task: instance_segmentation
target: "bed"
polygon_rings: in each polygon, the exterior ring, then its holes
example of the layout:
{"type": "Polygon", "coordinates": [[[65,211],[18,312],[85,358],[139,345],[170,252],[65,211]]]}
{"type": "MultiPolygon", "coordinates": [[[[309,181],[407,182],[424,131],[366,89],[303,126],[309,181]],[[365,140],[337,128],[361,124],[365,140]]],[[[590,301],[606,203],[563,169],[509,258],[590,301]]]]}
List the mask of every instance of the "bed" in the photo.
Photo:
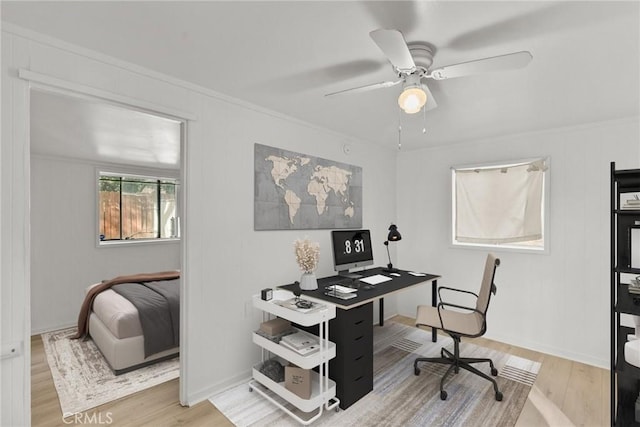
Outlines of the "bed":
{"type": "Polygon", "coordinates": [[[145,357],[144,342],[144,337],[137,309],[130,301],[111,289],[107,289],[96,296],[89,317],[89,334],[105,358],[116,375],[124,373],[159,361],[168,359],[179,355],[179,346],[145,357]]]}
{"type": "MultiPolygon", "coordinates": [[[[133,283],[102,290],[94,296],[88,315],[87,323],[88,327],[88,334],[101,352],[116,375],[131,371],[147,365],[178,356],[179,352],[178,339],[174,336],[174,342],[170,341],[162,346],[165,350],[149,354],[149,347],[145,348],[145,338],[140,313],[134,304],[114,289],[120,286],[133,286],[133,283]]],[[[179,280],[161,282],[163,286],[174,286],[179,290],[179,280]]],[[[95,288],[102,283],[98,283],[87,287],[87,296],[95,288]]],[[[179,324],[175,323],[173,327],[179,330],[179,324]]]]}

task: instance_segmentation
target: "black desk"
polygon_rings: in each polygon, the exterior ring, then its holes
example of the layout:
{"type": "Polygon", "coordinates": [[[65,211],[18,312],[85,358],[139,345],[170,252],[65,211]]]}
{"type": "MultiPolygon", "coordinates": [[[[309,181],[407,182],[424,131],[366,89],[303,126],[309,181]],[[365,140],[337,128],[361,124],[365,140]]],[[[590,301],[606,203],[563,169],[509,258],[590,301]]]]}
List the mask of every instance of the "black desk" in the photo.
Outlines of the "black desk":
{"type": "MultiPolygon", "coordinates": [[[[383,298],[387,296],[427,282],[432,283],[432,305],[437,306],[437,280],[440,276],[428,274],[424,276],[415,276],[399,269],[399,278],[383,272],[381,267],[357,273],[365,277],[381,274],[393,279],[382,283],[369,290],[358,289],[356,298],[344,300],[325,294],[325,287],[338,281],[346,283],[350,280],[337,276],[318,279],[318,289],[313,291],[300,290],[296,283],[279,287],[296,293],[300,292],[305,297],[336,305],[336,318],[329,321],[329,339],[336,344],[336,357],[329,362],[329,376],[336,382],[337,396],[340,400],[340,408],[346,409],[373,389],[373,301],[380,300],[380,326],[383,326],[383,298]]],[[[432,329],[432,339],[435,343],[437,337],[437,330],[432,329]]],[[[361,289],[366,283],[360,283],[361,289]]]]}

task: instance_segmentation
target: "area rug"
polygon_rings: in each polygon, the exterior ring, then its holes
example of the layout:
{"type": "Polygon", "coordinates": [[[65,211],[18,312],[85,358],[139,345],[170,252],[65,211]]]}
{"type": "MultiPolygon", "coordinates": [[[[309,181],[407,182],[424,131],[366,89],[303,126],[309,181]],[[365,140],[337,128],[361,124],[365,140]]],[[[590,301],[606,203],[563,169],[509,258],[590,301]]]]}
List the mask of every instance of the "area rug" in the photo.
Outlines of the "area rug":
{"type": "MultiPolygon", "coordinates": [[[[461,353],[467,357],[488,357],[492,359],[500,373],[496,379],[500,390],[504,396],[501,402],[496,401],[491,383],[466,371],[462,370],[444,385],[449,397],[445,402],[440,399],[439,382],[447,367],[435,364],[420,364],[421,372],[419,376],[414,375],[413,361],[418,356],[437,357],[443,345],[452,348],[452,338],[439,336],[437,343],[431,343],[431,332],[393,322],[389,322],[383,327],[374,327],[374,382],[373,391],[347,409],[325,411],[313,426],[491,426],[514,426],[540,368],[539,363],[465,342],[461,343],[461,353]]],[[[246,383],[214,396],[210,400],[235,426],[296,426],[300,424],[257,393],[251,393],[246,383]]],[[[308,420],[314,413],[304,415],[286,402],[278,400],[293,412],[308,420]]]]}
{"type": "Polygon", "coordinates": [[[177,358],[161,362],[116,376],[92,340],[73,340],[69,338],[76,333],[76,327],[62,330],[41,334],[47,359],[59,399],[62,412],[65,417],[84,411],[179,377],[179,359],[177,358]]]}

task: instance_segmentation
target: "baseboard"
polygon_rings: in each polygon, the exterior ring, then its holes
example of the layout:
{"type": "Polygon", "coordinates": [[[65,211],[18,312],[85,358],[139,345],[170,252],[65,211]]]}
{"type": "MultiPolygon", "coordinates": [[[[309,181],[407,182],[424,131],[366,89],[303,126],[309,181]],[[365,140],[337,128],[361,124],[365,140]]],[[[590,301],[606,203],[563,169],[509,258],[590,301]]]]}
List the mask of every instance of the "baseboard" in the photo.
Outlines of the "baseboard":
{"type": "MultiPolygon", "coordinates": [[[[387,315],[389,316],[384,316],[384,320],[383,318],[385,324],[392,319],[392,318],[397,316],[399,314],[395,313],[397,314],[387,315]]],[[[379,316],[375,315],[374,314],[375,319],[376,319],[373,324],[374,326],[378,326],[380,325],[379,316]]]]}
{"type": "Polygon", "coordinates": [[[224,380],[193,393],[191,393],[187,396],[186,403],[187,406],[192,406],[209,399],[215,395],[242,384],[250,382],[251,376],[251,370],[246,370],[241,373],[230,378],[224,380]]]}
{"type": "MultiPolygon", "coordinates": [[[[537,342],[523,342],[513,338],[512,336],[506,336],[494,334],[489,331],[483,337],[494,341],[511,345],[565,359],[576,362],[582,363],[599,368],[606,369],[606,370],[610,369],[610,362],[608,358],[604,359],[585,354],[574,352],[547,346],[537,342]]],[[[399,314],[399,315],[407,318],[414,319],[414,317],[407,315],[399,314]]]]}
{"type": "Polygon", "coordinates": [[[503,343],[516,346],[541,353],[573,361],[608,370],[610,367],[610,361],[607,359],[602,359],[588,355],[583,354],[550,347],[538,343],[522,342],[498,335],[491,335],[488,333],[484,336],[486,338],[503,343]]]}
{"type": "Polygon", "coordinates": [[[43,328],[36,329],[32,329],[31,334],[32,337],[38,335],[45,333],[66,329],[77,326],[77,323],[73,323],[69,324],[65,324],[43,328]]]}

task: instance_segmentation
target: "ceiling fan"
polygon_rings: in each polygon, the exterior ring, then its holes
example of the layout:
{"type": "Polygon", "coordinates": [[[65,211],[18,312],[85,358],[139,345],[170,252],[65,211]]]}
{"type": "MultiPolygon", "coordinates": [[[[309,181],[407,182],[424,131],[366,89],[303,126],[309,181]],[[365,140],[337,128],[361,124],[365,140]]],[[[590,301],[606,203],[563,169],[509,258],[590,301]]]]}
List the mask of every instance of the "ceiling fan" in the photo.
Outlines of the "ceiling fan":
{"type": "Polygon", "coordinates": [[[425,111],[435,108],[437,104],[427,86],[422,80],[429,79],[440,80],[502,70],[523,68],[532,60],[531,52],[523,51],[487,58],[441,67],[433,70],[429,69],[433,62],[434,47],[427,43],[418,42],[414,43],[407,43],[400,31],[392,29],[378,29],[368,33],[390,62],[398,79],[391,81],[386,81],[343,90],[324,95],[331,96],[347,93],[353,93],[392,87],[403,83],[403,90],[398,99],[399,106],[408,114],[418,113],[424,106],[425,111]]]}

